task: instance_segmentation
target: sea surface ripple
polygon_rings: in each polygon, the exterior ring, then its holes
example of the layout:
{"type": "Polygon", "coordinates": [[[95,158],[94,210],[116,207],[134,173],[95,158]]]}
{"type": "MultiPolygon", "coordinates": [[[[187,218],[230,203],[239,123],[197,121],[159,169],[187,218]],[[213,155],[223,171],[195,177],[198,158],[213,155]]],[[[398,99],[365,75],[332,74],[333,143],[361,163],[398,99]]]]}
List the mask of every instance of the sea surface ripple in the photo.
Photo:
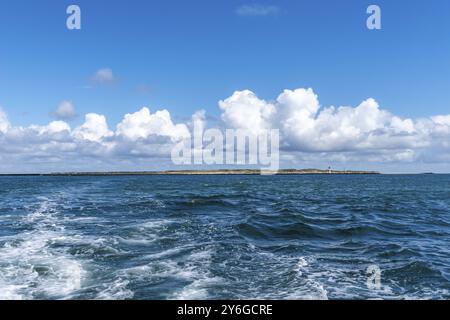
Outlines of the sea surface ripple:
{"type": "Polygon", "coordinates": [[[0,299],[450,299],[450,175],[300,176],[139,176],[117,177],[0,177],[0,299]],[[381,282],[378,288],[367,286],[367,268],[374,265],[381,269],[381,282]]]}

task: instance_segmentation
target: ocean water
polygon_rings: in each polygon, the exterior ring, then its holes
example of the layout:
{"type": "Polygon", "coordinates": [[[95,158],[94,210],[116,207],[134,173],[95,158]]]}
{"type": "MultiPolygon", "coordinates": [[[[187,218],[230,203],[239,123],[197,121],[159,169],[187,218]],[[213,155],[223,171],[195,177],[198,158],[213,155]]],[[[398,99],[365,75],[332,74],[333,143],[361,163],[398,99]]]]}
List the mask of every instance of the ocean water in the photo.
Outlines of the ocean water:
{"type": "Polygon", "coordinates": [[[328,176],[141,176],[119,177],[0,177],[0,299],[450,299],[450,175],[328,176]],[[367,268],[374,265],[379,268],[381,281],[376,288],[367,285],[367,268]]]}

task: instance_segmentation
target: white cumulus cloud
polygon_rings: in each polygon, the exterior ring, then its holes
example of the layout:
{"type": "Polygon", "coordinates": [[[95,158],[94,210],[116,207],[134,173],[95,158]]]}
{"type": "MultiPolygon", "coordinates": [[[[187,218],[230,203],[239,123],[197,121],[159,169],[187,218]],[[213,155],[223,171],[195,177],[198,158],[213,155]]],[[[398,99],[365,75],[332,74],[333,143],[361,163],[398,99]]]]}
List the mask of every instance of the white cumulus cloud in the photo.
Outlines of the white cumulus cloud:
{"type": "Polygon", "coordinates": [[[74,130],[74,137],[80,140],[84,140],[94,142],[100,142],[106,138],[113,136],[113,132],[108,129],[108,126],[104,115],[99,115],[94,113],[90,113],[85,116],[85,123],[79,127],[74,130]]]}
{"type": "Polygon", "coordinates": [[[173,142],[189,136],[189,131],[186,124],[173,124],[170,113],[166,110],[156,111],[153,115],[147,107],[143,107],[141,110],[135,113],[126,115],[121,123],[118,124],[117,129],[117,135],[124,137],[129,140],[147,139],[153,136],[158,136],[169,137],[173,142]]]}
{"type": "Polygon", "coordinates": [[[62,101],[57,107],[54,111],[53,114],[54,117],[59,120],[70,120],[76,117],[76,111],[75,107],[72,102],[68,101],[62,101]]]}
{"type": "Polygon", "coordinates": [[[272,128],[280,129],[283,149],[288,152],[310,153],[316,155],[321,153],[332,154],[340,154],[341,159],[364,159],[368,161],[394,161],[413,160],[428,153],[429,148],[433,147],[435,155],[437,145],[440,152],[445,152],[445,147],[450,137],[450,116],[437,116],[426,119],[416,119],[402,118],[394,115],[380,107],[376,100],[369,98],[356,107],[345,106],[337,107],[321,107],[317,96],[312,89],[298,89],[296,90],[284,90],[273,103],[259,98],[252,92],[247,90],[235,92],[232,96],[218,103],[223,112],[222,118],[228,128],[259,130],[272,128]]]}
{"type": "Polygon", "coordinates": [[[250,130],[252,132],[257,134],[262,130],[271,128],[271,122],[276,110],[274,105],[258,98],[254,93],[248,90],[244,91],[236,91],[231,97],[219,102],[219,106],[222,111],[222,120],[231,128],[238,128],[250,130]]]}
{"type": "MultiPolygon", "coordinates": [[[[246,129],[256,133],[266,129],[280,129],[281,159],[289,166],[317,166],[341,163],[353,163],[346,168],[372,169],[371,164],[381,164],[381,170],[389,165],[401,169],[408,165],[424,168],[438,168],[442,171],[450,169],[450,115],[439,115],[416,119],[397,116],[382,108],[375,99],[369,98],[354,106],[321,106],[318,98],[313,89],[284,90],[273,100],[263,100],[250,90],[236,91],[229,97],[219,102],[222,122],[218,126],[229,129],[246,129]]],[[[82,171],[99,170],[136,170],[172,168],[170,158],[171,150],[176,143],[190,136],[194,128],[207,128],[207,116],[204,110],[196,112],[186,123],[175,123],[169,111],[165,109],[152,112],[146,106],[133,113],[126,114],[113,130],[109,128],[106,116],[93,113],[86,114],[84,123],[73,128],[66,122],[61,120],[53,121],[46,125],[15,126],[11,124],[5,112],[0,108],[0,172],[82,171]]]]}

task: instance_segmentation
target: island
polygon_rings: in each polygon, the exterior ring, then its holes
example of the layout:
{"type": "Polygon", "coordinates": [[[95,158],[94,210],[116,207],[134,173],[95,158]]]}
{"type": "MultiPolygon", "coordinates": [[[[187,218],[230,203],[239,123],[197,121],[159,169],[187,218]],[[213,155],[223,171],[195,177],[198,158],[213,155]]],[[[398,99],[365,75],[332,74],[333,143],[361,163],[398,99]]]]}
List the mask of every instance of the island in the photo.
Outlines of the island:
{"type": "MultiPolygon", "coordinates": [[[[118,172],[60,172],[40,174],[0,174],[0,176],[133,176],[150,175],[154,176],[165,175],[261,175],[261,169],[218,169],[216,170],[178,170],[158,171],[118,172]]],[[[382,173],[375,171],[343,170],[337,170],[307,169],[281,169],[275,172],[268,172],[274,175],[378,175],[382,173]]]]}

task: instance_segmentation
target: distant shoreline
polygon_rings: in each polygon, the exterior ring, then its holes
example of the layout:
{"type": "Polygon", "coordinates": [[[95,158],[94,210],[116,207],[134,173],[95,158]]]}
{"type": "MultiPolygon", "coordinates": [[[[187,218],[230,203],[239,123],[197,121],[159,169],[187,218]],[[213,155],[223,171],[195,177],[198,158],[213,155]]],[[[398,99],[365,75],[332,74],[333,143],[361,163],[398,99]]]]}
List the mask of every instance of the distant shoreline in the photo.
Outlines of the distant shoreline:
{"type": "MultiPolygon", "coordinates": [[[[41,174],[0,174],[0,176],[150,176],[173,175],[261,175],[261,170],[253,169],[242,169],[236,170],[232,169],[228,170],[224,169],[225,170],[180,170],[158,171],[127,172],[60,172],[41,174]]],[[[376,171],[334,170],[308,169],[282,169],[273,174],[278,175],[378,175],[382,173],[376,171]]]]}

